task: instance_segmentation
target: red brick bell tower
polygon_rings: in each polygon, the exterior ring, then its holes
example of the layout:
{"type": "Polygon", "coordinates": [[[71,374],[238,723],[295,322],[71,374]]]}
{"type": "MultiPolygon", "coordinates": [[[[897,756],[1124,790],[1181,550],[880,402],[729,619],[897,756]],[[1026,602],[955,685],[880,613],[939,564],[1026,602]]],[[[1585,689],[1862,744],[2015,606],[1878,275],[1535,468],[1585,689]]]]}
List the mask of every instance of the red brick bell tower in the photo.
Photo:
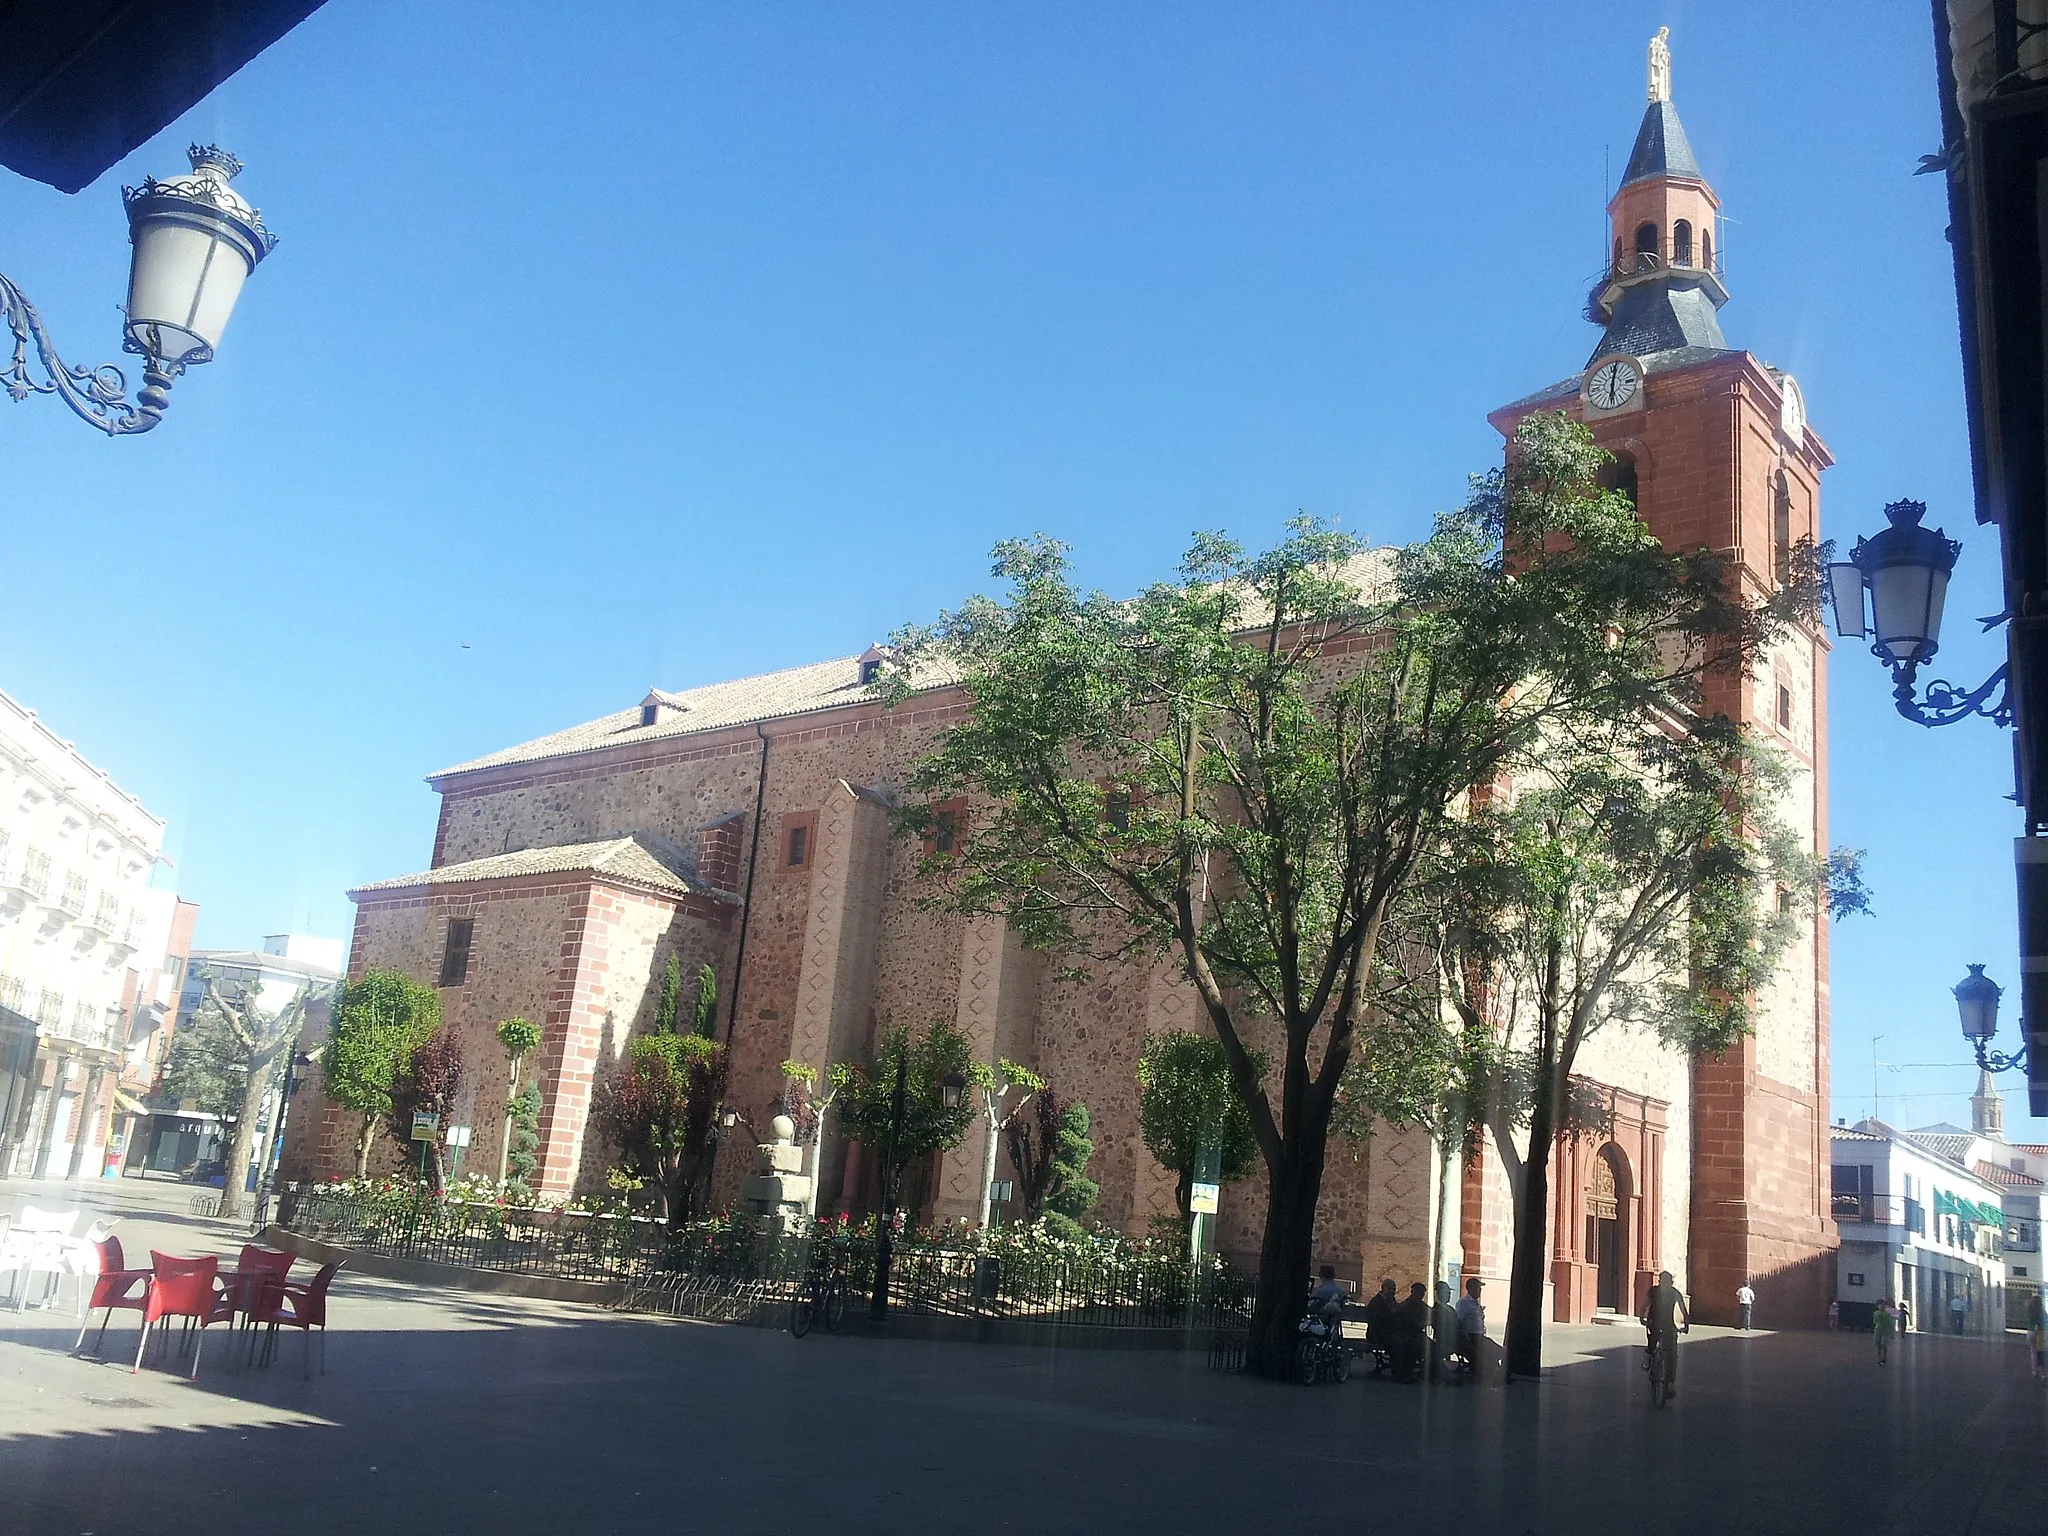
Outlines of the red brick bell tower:
{"type": "MultiPolygon", "coordinates": [[[[1580,373],[1491,414],[1505,436],[1533,410],[1563,410],[1583,421],[1614,458],[1614,485],[1632,494],[1649,526],[1669,548],[1710,547],[1733,554],[1740,583],[1755,596],[1784,580],[1799,541],[1819,538],[1819,475],[1833,460],[1807,423],[1802,395],[1791,375],[1724,341],[1717,314],[1728,298],[1722,279],[1716,196],[1702,175],[1670,98],[1670,58],[1661,34],[1652,44],[1648,105],[1620,183],[1609,203],[1609,244],[1585,313],[1603,332],[1580,373]]],[[[1694,1064],[1690,1106],[1670,1106],[1671,1128],[1690,1127],[1689,1239],[1683,1254],[1664,1249],[1702,1321],[1733,1322],[1735,1289],[1747,1279],[1758,1291],[1757,1322],[1764,1326],[1819,1326],[1832,1288],[1833,1227],[1829,1218],[1827,937],[1824,918],[1797,942],[1759,1006],[1757,1033],[1722,1057],[1694,1064]]],[[[1825,640],[1817,627],[1789,634],[1748,678],[1713,680],[1706,707],[1740,721],[1786,754],[1798,772],[1783,814],[1818,853],[1826,843],[1825,640]]],[[[1668,1179],[1665,1200],[1684,1199],[1668,1179]]]]}

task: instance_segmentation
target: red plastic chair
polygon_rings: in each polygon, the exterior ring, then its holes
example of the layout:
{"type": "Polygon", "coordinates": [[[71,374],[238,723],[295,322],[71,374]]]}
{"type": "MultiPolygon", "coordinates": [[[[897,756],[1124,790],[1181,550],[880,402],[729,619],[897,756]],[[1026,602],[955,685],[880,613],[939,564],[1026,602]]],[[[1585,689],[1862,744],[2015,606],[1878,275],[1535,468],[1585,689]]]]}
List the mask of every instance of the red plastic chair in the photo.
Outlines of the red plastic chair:
{"type": "Polygon", "coordinates": [[[196,1322],[201,1337],[194,1349],[191,1379],[196,1377],[205,1328],[216,1322],[232,1322],[235,1313],[231,1302],[218,1292],[218,1257],[182,1258],[152,1250],[153,1276],[147,1291],[141,1340],[132,1374],[139,1371],[152,1325],[166,1316],[186,1317],[188,1332],[196,1322]]]}
{"type": "Polygon", "coordinates": [[[329,1285],[343,1261],[324,1264],[308,1284],[267,1287],[251,1315],[252,1323],[269,1326],[263,1358],[266,1362],[274,1355],[276,1332],[280,1326],[300,1328],[304,1339],[304,1374],[310,1378],[311,1332],[318,1327],[322,1337],[321,1374],[325,1370],[326,1302],[329,1285]]]}
{"type": "Polygon", "coordinates": [[[125,1269],[122,1247],[118,1238],[107,1236],[94,1243],[98,1257],[98,1273],[93,1275],[88,1304],[82,1309],[83,1321],[72,1353],[77,1353],[90,1326],[90,1311],[104,1308],[100,1332],[95,1341],[95,1356],[100,1352],[112,1310],[119,1309],[142,1311],[146,1309],[148,1284],[152,1277],[152,1271],[125,1269]]]}

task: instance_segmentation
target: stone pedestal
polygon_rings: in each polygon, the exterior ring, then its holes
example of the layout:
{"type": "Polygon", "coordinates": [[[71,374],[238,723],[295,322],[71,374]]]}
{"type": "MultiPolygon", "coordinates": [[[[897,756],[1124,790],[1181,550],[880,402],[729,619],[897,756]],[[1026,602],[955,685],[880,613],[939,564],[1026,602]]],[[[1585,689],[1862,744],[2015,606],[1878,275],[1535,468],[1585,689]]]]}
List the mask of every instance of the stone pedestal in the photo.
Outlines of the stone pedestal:
{"type": "Polygon", "coordinates": [[[811,1179],[802,1173],[803,1149],[794,1143],[794,1125],[788,1116],[777,1115],[771,1123],[773,1141],[757,1145],[757,1166],[741,1187],[741,1197],[758,1220],[763,1236],[780,1237],[797,1232],[802,1226],[811,1188],[811,1179]]]}

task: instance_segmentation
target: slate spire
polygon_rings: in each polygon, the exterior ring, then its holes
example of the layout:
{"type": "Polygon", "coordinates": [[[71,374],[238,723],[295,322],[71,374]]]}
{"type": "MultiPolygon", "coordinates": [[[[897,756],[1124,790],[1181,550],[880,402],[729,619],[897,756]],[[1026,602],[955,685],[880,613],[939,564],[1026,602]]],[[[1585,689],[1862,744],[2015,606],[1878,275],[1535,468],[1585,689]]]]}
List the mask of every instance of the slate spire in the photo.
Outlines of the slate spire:
{"type": "Polygon", "coordinates": [[[1633,356],[1654,372],[1661,362],[1727,350],[1716,313],[1726,299],[1716,247],[1718,201],[1702,174],[1671,98],[1671,61],[1667,29],[1660,29],[1649,45],[1647,105],[1628,161],[1608,206],[1611,244],[1606,270],[1590,293],[1586,316],[1604,330],[1588,361],[1618,354],[1633,356]]]}
{"type": "Polygon", "coordinates": [[[1674,104],[1668,100],[1649,102],[1621,180],[1622,185],[1665,175],[1703,179],[1674,104]]]}

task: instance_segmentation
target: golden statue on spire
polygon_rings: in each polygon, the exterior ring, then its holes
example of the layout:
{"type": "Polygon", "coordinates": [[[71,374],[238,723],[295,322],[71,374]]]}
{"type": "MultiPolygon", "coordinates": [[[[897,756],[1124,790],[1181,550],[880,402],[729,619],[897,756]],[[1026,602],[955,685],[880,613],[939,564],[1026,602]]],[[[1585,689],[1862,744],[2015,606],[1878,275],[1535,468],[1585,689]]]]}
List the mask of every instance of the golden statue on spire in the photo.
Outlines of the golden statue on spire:
{"type": "Polygon", "coordinates": [[[1648,48],[1648,101],[1653,103],[1671,100],[1671,58],[1668,44],[1669,26],[1662,26],[1650,42],[1648,48]]]}

